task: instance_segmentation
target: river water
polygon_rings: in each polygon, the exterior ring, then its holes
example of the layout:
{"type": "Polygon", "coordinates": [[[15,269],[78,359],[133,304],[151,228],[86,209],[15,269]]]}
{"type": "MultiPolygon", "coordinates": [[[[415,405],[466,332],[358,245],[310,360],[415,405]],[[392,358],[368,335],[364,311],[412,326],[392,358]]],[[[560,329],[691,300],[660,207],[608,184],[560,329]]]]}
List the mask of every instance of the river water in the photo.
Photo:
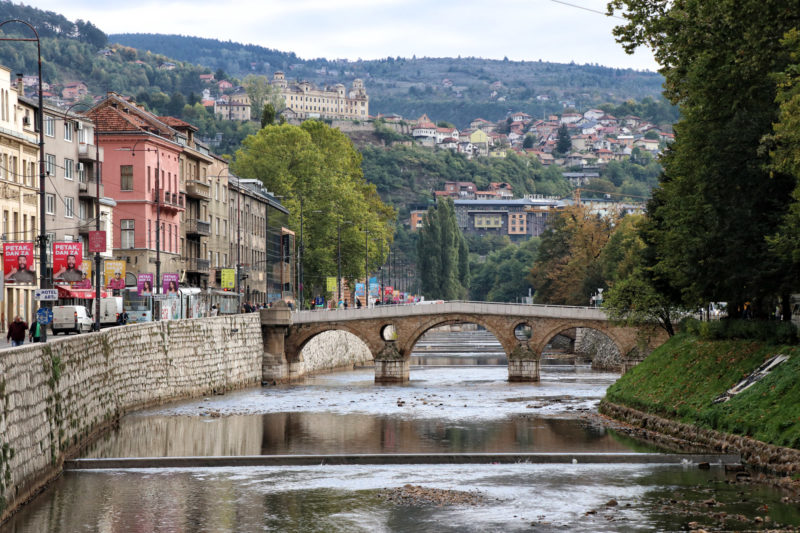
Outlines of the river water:
{"type": "MultiPolygon", "coordinates": [[[[680,531],[702,526],[715,530],[759,530],[800,525],[798,505],[774,488],[747,483],[717,465],[703,471],[694,464],[491,464],[379,465],[187,468],[69,471],[0,528],[0,533],[45,532],[156,532],[365,531],[376,532],[459,531],[680,531]],[[465,500],[426,501],[417,497],[399,502],[394,497],[403,486],[408,492],[444,489],[465,500]]],[[[163,406],[125,416],[118,427],[84,452],[89,458],[319,454],[456,453],[467,452],[656,453],[663,451],[616,434],[594,416],[598,402],[618,374],[592,371],[588,366],[544,366],[539,384],[507,383],[507,367],[493,364],[499,356],[484,347],[457,354],[423,350],[415,360],[408,385],[376,386],[371,368],[311,377],[300,384],[246,390],[163,406]]]]}

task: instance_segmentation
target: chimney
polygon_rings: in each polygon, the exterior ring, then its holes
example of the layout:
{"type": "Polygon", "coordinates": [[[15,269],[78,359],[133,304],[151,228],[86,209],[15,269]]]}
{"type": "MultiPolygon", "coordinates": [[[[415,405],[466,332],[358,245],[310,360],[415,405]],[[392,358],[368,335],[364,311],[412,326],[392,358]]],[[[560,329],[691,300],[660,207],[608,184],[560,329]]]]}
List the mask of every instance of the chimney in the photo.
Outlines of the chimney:
{"type": "Polygon", "coordinates": [[[17,73],[17,91],[19,96],[23,96],[25,95],[24,91],[23,74],[21,73],[17,73]]]}

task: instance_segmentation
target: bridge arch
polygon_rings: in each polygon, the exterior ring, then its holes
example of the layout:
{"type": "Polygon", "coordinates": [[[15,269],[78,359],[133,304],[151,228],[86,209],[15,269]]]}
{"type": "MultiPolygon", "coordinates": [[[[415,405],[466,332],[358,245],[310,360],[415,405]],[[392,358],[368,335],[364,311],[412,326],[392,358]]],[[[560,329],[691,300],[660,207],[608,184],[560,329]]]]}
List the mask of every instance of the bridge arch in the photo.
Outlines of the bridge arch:
{"type": "MultiPolygon", "coordinates": [[[[291,346],[286,352],[289,363],[299,362],[303,360],[302,353],[303,348],[307,346],[309,342],[323,333],[331,331],[343,331],[351,334],[357,338],[367,346],[373,357],[381,348],[384,343],[373,338],[365,332],[362,328],[354,327],[347,323],[335,322],[325,323],[323,322],[310,327],[298,328],[290,338],[292,339],[291,346]]],[[[381,330],[390,324],[387,324],[379,329],[381,330]]]]}
{"type": "Polygon", "coordinates": [[[523,324],[532,326],[529,321],[522,319],[509,321],[507,317],[482,316],[467,314],[449,314],[445,316],[433,316],[406,331],[402,331],[402,325],[398,328],[401,333],[398,338],[403,342],[399,349],[404,358],[408,359],[414,347],[424,334],[434,328],[445,325],[464,323],[471,323],[483,327],[495,337],[502,346],[506,354],[510,356],[518,342],[513,332],[517,326],[523,324]]]}
{"type": "Polygon", "coordinates": [[[627,339],[620,337],[618,328],[608,327],[608,325],[599,321],[584,321],[565,320],[547,324],[541,324],[539,329],[535,328],[531,344],[532,349],[538,354],[542,354],[546,347],[552,340],[556,336],[568,330],[577,328],[590,329],[601,333],[607,337],[616,347],[622,358],[625,358],[632,347],[627,339]]]}

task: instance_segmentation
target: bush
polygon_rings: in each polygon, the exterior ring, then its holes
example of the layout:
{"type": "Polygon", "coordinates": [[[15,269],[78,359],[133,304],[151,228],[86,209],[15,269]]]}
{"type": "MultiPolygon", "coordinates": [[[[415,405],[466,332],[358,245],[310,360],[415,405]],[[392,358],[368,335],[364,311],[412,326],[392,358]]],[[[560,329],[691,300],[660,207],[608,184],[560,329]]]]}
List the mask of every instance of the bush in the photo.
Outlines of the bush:
{"type": "Polygon", "coordinates": [[[685,318],[679,323],[680,330],[706,340],[722,340],[733,339],[756,340],[772,344],[794,344],[798,343],[797,327],[793,324],[788,322],[728,319],[718,321],[702,322],[693,318],[685,318]]]}

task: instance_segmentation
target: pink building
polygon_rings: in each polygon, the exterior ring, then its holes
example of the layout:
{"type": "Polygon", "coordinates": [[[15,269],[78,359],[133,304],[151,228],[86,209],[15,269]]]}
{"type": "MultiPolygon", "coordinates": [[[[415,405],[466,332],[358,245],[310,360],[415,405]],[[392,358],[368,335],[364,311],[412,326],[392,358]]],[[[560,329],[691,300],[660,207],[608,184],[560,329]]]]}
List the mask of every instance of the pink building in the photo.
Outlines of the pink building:
{"type": "Polygon", "coordinates": [[[126,261],[127,285],[135,285],[135,276],[139,273],[156,273],[156,260],[160,258],[160,273],[176,271],[181,257],[181,214],[185,208],[185,197],[179,188],[180,155],[183,147],[173,140],[175,131],[154,115],[112,93],[91,111],[90,115],[96,122],[98,128],[99,144],[104,150],[103,180],[106,195],[117,201],[112,227],[113,235],[114,259],[126,261]],[[157,254],[157,233],[159,226],[161,231],[157,254]]]}

